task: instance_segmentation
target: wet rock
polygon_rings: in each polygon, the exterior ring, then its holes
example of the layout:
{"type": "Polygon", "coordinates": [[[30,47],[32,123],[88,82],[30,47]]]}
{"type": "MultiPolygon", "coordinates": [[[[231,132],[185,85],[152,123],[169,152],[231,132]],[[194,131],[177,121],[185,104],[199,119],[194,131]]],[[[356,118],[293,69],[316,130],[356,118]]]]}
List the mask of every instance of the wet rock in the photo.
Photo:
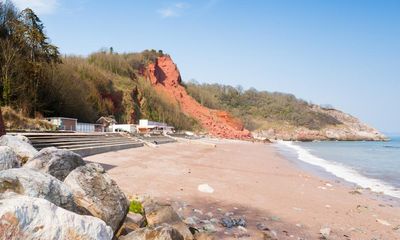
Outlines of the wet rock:
{"type": "Polygon", "coordinates": [[[45,199],[58,206],[71,211],[81,213],[75,204],[72,193],[63,183],[51,175],[24,168],[16,168],[0,171],[0,194],[9,191],[23,195],[32,197],[45,199]]]}
{"type": "Polygon", "coordinates": [[[42,172],[47,173],[57,178],[62,181],[64,180],[69,173],[77,167],[85,165],[85,163],[81,157],[81,156],[69,150],[63,149],[58,149],[54,147],[48,147],[50,148],[45,148],[41,150],[23,166],[26,168],[34,169],[42,172]]]}
{"type": "Polygon", "coordinates": [[[45,199],[33,198],[28,196],[18,195],[14,193],[7,193],[0,195],[0,232],[3,239],[15,240],[24,239],[63,239],[67,240],[71,239],[92,240],[102,239],[107,240],[111,240],[113,236],[113,230],[101,220],[95,217],[79,215],[56,206],[45,199]]]}
{"type": "Polygon", "coordinates": [[[15,153],[10,147],[6,146],[0,146],[0,171],[12,168],[20,167],[20,162],[18,157],[15,153]]]}
{"type": "Polygon", "coordinates": [[[145,215],[148,225],[154,227],[159,226],[165,223],[170,225],[174,228],[179,231],[179,233],[183,236],[185,240],[192,240],[193,236],[187,226],[182,220],[179,216],[174,210],[171,205],[167,204],[158,203],[150,201],[144,203],[144,209],[145,215]]]}
{"type": "Polygon", "coordinates": [[[166,224],[162,224],[162,225],[155,227],[148,227],[137,230],[119,238],[119,240],[184,240],[184,238],[180,233],[179,231],[172,227],[166,224]]]}
{"type": "Polygon", "coordinates": [[[113,181],[101,166],[95,163],[90,163],[75,169],[67,176],[64,182],[70,189],[72,191],[75,203],[80,207],[89,212],[90,214],[103,220],[116,232],[122,224],[128,211],[128,200],[117,184],[113,181]]]}
{"type": "Polygon", "coordinates": [[[236,226],[240,226],[244,227],[246,226],[246,222],[244,218],[240,218],[236,219],[229,217],[225,217],[221,219],[221,225],[227,228],[231,228],[236,226]]]}
{"type": "Polygon", "coordinates": [[[22,138],[23,137],[17,136],[5,135],[1,137],[0,138],[0,146],[7,146],[11,148],[14,151],[18,157],[21,163],[24,163],[34,156],[37,152],[37,150],[31,145],[22,138]]]}

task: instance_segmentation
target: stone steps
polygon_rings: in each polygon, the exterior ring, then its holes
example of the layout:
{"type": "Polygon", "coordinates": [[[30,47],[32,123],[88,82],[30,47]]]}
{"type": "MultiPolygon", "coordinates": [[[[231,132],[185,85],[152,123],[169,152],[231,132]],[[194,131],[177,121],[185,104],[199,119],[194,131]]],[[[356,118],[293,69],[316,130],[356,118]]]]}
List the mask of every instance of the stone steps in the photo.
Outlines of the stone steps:
{"type": "Polygon", "coordinates": [[[77,153],[84,157],[87,156],[106,152],[138,147],[144,146],[143,142],[136,138],[119,133],[21,133],[25,136],[28,137],[34,147],[38,150],[48,147],[56,147],[62,149],[68,149],[77,153]]]}

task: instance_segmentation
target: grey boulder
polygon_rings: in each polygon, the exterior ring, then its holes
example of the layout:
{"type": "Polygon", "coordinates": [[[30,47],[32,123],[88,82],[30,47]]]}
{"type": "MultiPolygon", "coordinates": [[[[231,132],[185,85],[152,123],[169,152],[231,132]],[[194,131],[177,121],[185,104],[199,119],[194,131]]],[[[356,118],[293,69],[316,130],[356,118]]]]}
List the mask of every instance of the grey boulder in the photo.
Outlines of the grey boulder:
{"type": "Polygon", "coordinates": [[[8,192],[12,192],[32,197],[45,199],[62,208],[72,211],[81,213],[75,205],[72,193],[61,181],[50,175],[29,169],[21,168],[16,168],[0,171],[0,193],[8,192]]]}
{"type": "Polygon", "coordinates": [[[20,162],[18,157],[15,153],[10,147],[6,146],[0,146],[0,170],[4,170],[12,168],[20,167],[20,162]]]}
{"type": "Polygon", "coordinates": [[[25,239],[26,240],[48,239],[67,240],[73,239],[86,240],[95,240],[99,239],[106,240],[111,240],[113,237],[113,230],[101,220],[91,216],[83,216],[66,210],[55,205],[44,199],[36,198],[20,195],[14,193],[0,194],[0,239],[15,240],[25,239]]]}
{"type": "Polygon", "coordinates": [[[95,163],[91,163],[77,168],[70,173],[64,181],[65,184],[69,187],[73,194],[75,203],[81,208],[86,209],[90,214],[103,220],[116,232],[122,224],[128,211],[128,200],[117,184],[113,181],[101,166],[95,163]]]}
{"type": "Polygon", "coordinates": [[[31,145],[27,142],[26,143],[26,139],[20,136],[4,135],[0,138],[0,146],[7,146],[11,148],[16,154],[21,162],[24,163],[28,161],[31,158],[37,153],[37,150],[31,145]]]}
{"type": "Polygon", "coordinates": [[[28,168],[37,170],[42,172],[47,173],[63,181],[70,172],[76,168],[85,164],[81,156],[69,150],[63,149],[58,149],[54,147],[49,147],[41,150],[32,158],[24,165],[24,168],[28,168]]]}

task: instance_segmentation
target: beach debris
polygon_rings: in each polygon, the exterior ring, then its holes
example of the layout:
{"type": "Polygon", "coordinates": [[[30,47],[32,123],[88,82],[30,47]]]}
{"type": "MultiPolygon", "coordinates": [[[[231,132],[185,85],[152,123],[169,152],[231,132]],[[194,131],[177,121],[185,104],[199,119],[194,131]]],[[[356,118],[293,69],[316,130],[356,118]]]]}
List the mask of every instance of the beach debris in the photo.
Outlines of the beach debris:
{"type": "Polygon", "coordinates": [[[216,226],[215,228],[214,224],[210,223],[203,225],[203,230],[210,233],[213,233],[217,231],[216,226]]]}
{"type": "Polygon", "coordinates": [[[235,214],[232,212],[227,212],[226,211],[225,216],[230,217],[228,216],[233,216],[235,214]]]}
{"type": "Polygon", "coordinates": [[[301,224],[297,223],[296,226],[297,227],[301,228],[303,226],[301,224]]]}
{"type": "Polygon", "coordinates": [[[291,208],[296,211],[303,211],[303,209],[295,207],[291,208]]]}
{"type": "Polygon", "coordinates": [[[199,222],[199,218],[195,216],[190,216],[192,217],[187,217],[184,221],[186,224],[191,225],[195,225],[199,222]]]}
{"type": "Polygon", "coordinates": [[[331,228],[327,227],[322,228],[320,229],[320,233],[323,238],[323,239],[327,239],[329,236],[331,232],[331,228]]]}
{"type": "Polygon", "coordinates": [[[242,232],[247,232],[247,229],[246,228],[242,226],[238,226],[238,230],[242,232]]]}
{"type": "Polygon", "coordinates": [[[319,189],[326,190],[327,188],[322,186],[318,186],[319,189]]]}
{"type": "Polygon", "coordinates": [[[349,192],[350,194],[355,195],[361,195],[362,193],[360,190],[356,189],[357,190],[353,190],[349,192]]]}
{"type": "Polygon", "coordinates": [[[269,220],[274,221],[280,221],[280,217],[276,216],[273,216],[269,218],[271,219],[269,220]]]}
{"type": "Polygon", "coordinates": [[[331,205],[327,205],[329,204],[325,205],[326,208],[331,208],[331,205]]]}
{"type": "Polygon", "coordinates": [[[199,215],[203,215],[203,212],[201,210],[197,209],[193,209],[193,212],[199,214],[199,215]]]}
{"type": "Polygon", "coordinates": [[[333,187],[333,185],[329,183],[326,183],[325,186],[329,187],[333,187]]]}
{"type": "Polygon", "coordinates": [[[231,228],[236,226],[240,226],[245,227],[246,225],[246,220],[243,218],[237,218],[237,219],[229,217],[225,217],[221,219],[221,225],[227,228],[231,228]]]}
{"type": "Polygon", "coordinates": [[[377,222],[383,225],[387,226],[391,226],[391,224],[385,220],[380,219],[376,219],[376,223],[377,222]]]}
{"type": "Polygon", "coordinates": [[[277,240],[278,238],[277,239],[277,234],[276,232],[271,230],[272,231],[267,231],[263,232],[263,239],[266,240],[277,240]]]}
{"type": "Polygon", "coordinates": [[[201,184],[199,185],[198,186],[198,191],[205,193],[213,193],[214,191],[214,189],[210,186],[207,184],[201,184]]]}

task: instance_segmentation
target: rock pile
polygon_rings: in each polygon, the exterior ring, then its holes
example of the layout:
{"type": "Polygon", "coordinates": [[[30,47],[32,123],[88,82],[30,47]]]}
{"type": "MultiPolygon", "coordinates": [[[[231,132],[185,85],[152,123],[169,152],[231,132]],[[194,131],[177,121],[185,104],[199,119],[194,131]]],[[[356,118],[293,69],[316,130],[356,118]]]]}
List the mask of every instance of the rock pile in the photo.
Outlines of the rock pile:
{"type": "Polygon", "coordinates": [[[207,239],[211,238],[198,237],[181,219],[171,206],[150,201],[143,202],[141,212],[137,213],[129,212],[130,203],[124,193],[99,164],[91,163],[86,164],[80,156],[68,150],[63,150],[55,148],[45,148],[38,152],[30,144],[29,140],[21,136],[13,136],[5,135],[0,138],[0,239],[43,239],[118,240],[184,240],[207,239]]]}

